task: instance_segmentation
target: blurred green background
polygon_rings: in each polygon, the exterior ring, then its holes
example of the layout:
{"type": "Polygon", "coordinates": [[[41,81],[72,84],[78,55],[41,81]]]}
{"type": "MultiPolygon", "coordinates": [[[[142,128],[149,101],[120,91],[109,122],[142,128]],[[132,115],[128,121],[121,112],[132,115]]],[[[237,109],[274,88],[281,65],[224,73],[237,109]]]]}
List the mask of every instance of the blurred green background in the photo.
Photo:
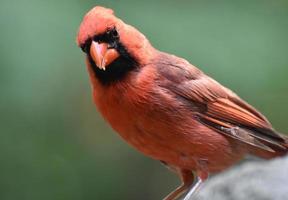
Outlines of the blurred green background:
{"type": "Polygon", "coordinates": [[[113,8],[119,17],[138,28],[149,38],[156,48],[184,57],[220,82],[234,90],[243,98],[260,110],[269,118],[277,130],[288,133],[287,119],[288,115],[288,0],[247,0],[237,1],[223,0],[137,1],[127,0],[107,1],[85,0],[52,0],[48,1],[32,0],[0,0],[0,124],[0,200],[100,200],[129,199],[146,200],[161,199],[179,183],[178,179],[158,162],[145,157],[130,147],[115,134],[96,111],[92,101],[89,82],[84,62],[84,56],[75,43],[77,30],[84,14],[95,5],[101,5],[113,8]]]}

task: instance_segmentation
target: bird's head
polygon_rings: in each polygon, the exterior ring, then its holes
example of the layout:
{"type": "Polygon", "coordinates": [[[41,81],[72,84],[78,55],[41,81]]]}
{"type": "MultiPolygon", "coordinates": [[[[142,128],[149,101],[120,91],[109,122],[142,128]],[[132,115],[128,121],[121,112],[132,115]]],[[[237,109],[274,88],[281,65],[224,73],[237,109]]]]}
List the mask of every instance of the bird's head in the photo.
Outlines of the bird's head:
{"type": "Polygon", "coordinates": [[[152,58],[154,49],[144,35],[132,26],[126,24],[121,20],[115,16],[113,10],[98,6],[96,6],[85,15],[79,29],[77,37],[77,45],[87,54],[87,65],[91,68],[97,79],[104,84],[107,84],[123,78],[128,72],[144,65],[152,58]]]}

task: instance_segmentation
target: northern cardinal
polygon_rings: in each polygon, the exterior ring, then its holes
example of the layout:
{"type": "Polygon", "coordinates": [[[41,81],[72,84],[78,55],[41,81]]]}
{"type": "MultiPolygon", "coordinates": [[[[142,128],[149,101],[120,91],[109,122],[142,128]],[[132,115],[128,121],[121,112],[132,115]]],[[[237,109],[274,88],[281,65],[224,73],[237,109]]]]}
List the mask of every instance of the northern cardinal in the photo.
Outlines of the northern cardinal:
{"type": "Polygon", "coordinates": [[[121,137],[138,150],[148,156],[160,161],[179,174],[183,184],[165,198],[167,200],[173,200],[186,193],[185,200],[189,199],[203,181],[208,178],[209,173],[217,173],[229,167],[248,154],[255,155],[267,159],[283,155],[288,152],[288,139],[274,130],[269,122],[261,113],[241,99],[237,95],[208,76],[184,59],[156,50],[149,42],[144,35],[135,28],[126,24],[114,15],[113,10],[97,6],[86,14],[80,26],[77,38],[77,42],[86,55],[86,61],[93,90],[93,95],[96,106],[104,118],[121,137]],[[193,186],[194,178],[197,180],[193,186]]]}

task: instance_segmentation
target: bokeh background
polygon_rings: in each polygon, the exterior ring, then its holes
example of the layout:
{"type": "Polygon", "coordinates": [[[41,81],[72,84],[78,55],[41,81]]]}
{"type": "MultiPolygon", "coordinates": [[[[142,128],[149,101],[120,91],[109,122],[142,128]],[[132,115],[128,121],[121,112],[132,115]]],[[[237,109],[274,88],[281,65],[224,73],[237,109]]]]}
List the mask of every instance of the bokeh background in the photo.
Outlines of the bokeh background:
{"type": "Polygon", "coordinates": [[[119,17],[138,28],[149,38],[156,48],[184,57],[220,82],[234,90],[243,98],[260,110],[269,118],[277,130],[288,133],[288,38],[288,0],[244,0],[240,1],[220,0],[141,1],[123,0],[112,1],[88,0],[0,0],[0,182],[0,200],[100,200],[129,199],[146,200],[160,199],[179,184],[178,178],[157,162],[145,157],[130,147],[104,122],[92,103],[89,81],[84,63],[84,56],[75,43],[76,34],[83,15],[96,4],[113,8],[119,17]]]}

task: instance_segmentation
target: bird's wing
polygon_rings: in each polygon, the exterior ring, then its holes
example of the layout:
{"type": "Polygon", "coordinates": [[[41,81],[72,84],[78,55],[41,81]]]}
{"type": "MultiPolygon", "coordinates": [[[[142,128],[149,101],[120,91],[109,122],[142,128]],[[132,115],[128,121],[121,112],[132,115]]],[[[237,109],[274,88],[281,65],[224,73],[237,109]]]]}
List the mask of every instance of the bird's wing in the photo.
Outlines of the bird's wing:
{"type": "Polygon", "coordinates": [[[162,86],[174,93],[175,95],[180,96],[187,101],[194,107],[201,107],[201,109],[195,109],[194,116],[199,122],[220,133],[250,145],[272,152],[276,149],[284,150],[287,149],[285,138],[274,130],[268,120],[259,112],[240,98],[230,90],[221,85],[184,60],[175,62],[175,57],[171,60],[163,59],[164,61],[157,64],[161,80],[160,82],[162,86]]]}

